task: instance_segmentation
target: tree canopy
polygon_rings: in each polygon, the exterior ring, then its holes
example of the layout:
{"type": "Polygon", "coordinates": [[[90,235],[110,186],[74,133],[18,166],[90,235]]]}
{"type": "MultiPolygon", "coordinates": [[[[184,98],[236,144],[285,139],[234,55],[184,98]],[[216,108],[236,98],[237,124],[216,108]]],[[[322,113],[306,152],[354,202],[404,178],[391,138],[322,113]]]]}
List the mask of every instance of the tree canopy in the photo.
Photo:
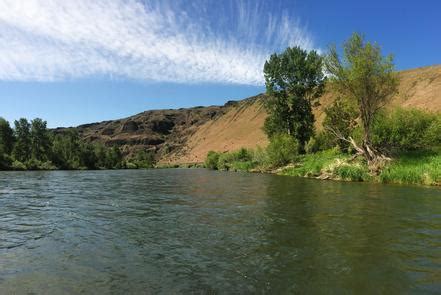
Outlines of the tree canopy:
{"type": "Polygon", "coordinates": [[[341,96],[353,102],[357,105],[363,129],[363,141],[361,147],[356,147],[366,158],[368,162],[373,164],[382,158],[384,158],[381,154],[372,144],[371,136],[373,123],[375,116],[385,105],[397,91],[398,83],[397,75],[394,69],[393,55],[383,56],[380,48],[377,44],[365,41],[360,34],[354,33],[348,41],[343,45],[343,59],[340,58],[335,47],[331,47],[330,52],[325,61],[326,69],[330,75],[331,84],[341,96]]]}
{"type": "Polygon", "coordinates": [[[299,144],[299,151],[303,153],[305,144],[314,133],[314,116],[312,112],[312,105],[323,93],[325,77],[322,70],[323,60],[321,56],[315,51],[309,52],[298,47],[288,48],[280,54],[274,53],[264,65],[264,75],[266,83],[266,88],[268,96],[265,105],[269,115],[264,126],[265,131],[270,138],[275,134],[285,133],[295,138],[299,144]]]}

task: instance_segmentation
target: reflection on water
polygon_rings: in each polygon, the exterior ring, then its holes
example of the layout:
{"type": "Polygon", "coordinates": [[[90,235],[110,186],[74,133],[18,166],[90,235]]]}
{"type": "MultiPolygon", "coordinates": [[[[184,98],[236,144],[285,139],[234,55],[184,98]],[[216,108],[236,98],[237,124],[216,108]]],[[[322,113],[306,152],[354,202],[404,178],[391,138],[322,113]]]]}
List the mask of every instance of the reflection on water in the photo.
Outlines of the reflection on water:
{"type": "Polygon", "coordinates": [[[436,293],[441,287],[441,190],[433,188],[319,181],[269,175],[225,173],[202,170],[178,170],[0,173],[0,293],[28,294],[93,293],[224,293],[410,293],[436,293]]]}

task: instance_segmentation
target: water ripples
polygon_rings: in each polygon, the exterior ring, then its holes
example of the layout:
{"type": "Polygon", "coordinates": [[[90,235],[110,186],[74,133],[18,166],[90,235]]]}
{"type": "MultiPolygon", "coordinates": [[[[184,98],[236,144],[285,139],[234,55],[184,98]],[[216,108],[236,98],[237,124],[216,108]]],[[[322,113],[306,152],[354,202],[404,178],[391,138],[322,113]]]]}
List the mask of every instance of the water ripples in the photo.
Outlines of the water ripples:
{"type": "Polygon", "coordinates": [[[15,293],[44,292],[48,294],[69,293],[213,293],[319,293],[330,290],[337,293],[354,292],[431,292],[439,288],[441,247],[440,193],[438,189],[398,186],[384,186],[349,183],[328,182],[267,175],[225,173],[202,170],[178,170],[0,173],[0,293],[15,293]]]}

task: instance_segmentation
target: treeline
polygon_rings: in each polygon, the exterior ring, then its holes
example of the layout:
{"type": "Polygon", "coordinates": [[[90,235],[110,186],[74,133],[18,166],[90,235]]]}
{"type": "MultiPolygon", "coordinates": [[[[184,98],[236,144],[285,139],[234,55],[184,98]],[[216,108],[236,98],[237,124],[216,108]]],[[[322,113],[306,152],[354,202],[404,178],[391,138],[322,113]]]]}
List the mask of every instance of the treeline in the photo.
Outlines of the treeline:
{"type": "Polygon", "coordinates": [[[287,166],[282,173],[301,176],[328,177],[356,180],[364,180],[374,178],[392,182],[441,184],[441,115],[428,113],[414,109],[386,109],[386,105],[398,91],[399,79],[391,56],[382,56],[380,48],[377,44],[365,41],[361,35],[355,33],[343,46],[343,56],[339,55],[336,48],[332,47],[327,55],[320,55],[315,51],[307,51],[298,47],[288,48],[280,54],[274,53],[265,64],[264,69],[267,97],[264,103],[268,116],[264,125],[264,130],[269,139],[269,144],[265,149],[259,148],[252,150],[242,149],[236,152],[225,153],[209,152],[205,164],[209,168],[223,170],[272,170],[287,166]],[[315,130],[313,106],[320,104],[320,98],[324,92],[325,87],[336,95],[337,99],[325,109],[325,118],[321,130],[315,130]]]}
{"type": "Polygon", "coordinates": [[[142,150],[133,155],[124,156],[120,148],[116,146],[108,147],[100,143],[92,143],[82,140],[75,129],[69,129],[65,131],[55,133],[47,128],[47,122],[39,118],[29,121],[23,118],[15,121],[13,129],[9,122],[0,117],[0,170],[53,170],[57,169],[70,170],[98,169],[151,168],[154,164],[154,154],[148,151],[142,150]]]}

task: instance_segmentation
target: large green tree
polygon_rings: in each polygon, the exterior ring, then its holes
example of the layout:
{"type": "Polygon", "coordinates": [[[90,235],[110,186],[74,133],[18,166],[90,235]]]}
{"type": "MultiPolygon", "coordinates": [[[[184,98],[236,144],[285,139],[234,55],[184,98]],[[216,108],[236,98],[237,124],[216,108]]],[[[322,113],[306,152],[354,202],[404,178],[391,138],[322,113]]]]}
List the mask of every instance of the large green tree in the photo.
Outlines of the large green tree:
{"type": "Polygon", "coordinates": [[[13,149],[14,143],[14,135],[13,130],[10,125],[8,121],[7,121],[3,118],[0,117],[0,147],[3,153],[10,155],[13,149]]]}
{"type": "Polygon", "coordinates": [[[353,102],[357,105],[363,129],[363,140],[360,148],[350,137],[349,140],[360,153],[364,155],[370,165],[374,167],[383,162],[385,158],[378,149],[372,145],[372,128],[375,116],[385,105],[397,91],[398,83],[398,79],[394,69],[393,57],[390,55],[386,57],[382,55],[380,47],[376,43],[366,42],[360,34],[354,33],[350,39],[343,45],[343,59],[340,58],[336,48],[332,47],[329,54],[326,59],[326,68],[330,75],[331,84],[341,96],[346,98],[353,102]]]}
{"type": "Polygon", "coordinates": [[[17,119],[14,123],[14,131],[16,139],[16,143],[14,147],[13,154],[14,158],[20,162],[24,162],[28,161],[31,157],[31,125],[26,118],[22,118],[17,121],[17,119]]]}
{"type": "Polygon", "coordinates": [[[314,116],[312,112],[312,105],[323,93],[325,77],[322,69],[323,65],[323,58],[315,51],[309,52],[298,47],[288,48],[280,54],[273,54],[264,66],[264,75],[268,97],[265,102],[265,106],[268,112],[268,116],[264,127],[265,131],[270,138],[276,134],[285,133],[294,137],[299,142],[299,152],[303,153],[305,144],[314,133],[314,116]]]}
{"type": "Polygon", "coordinates": [[[43,161],[47,161],[49,157],[49,154],[51,146],[51,142],[49,137],[49,133],[47,127],[47,122],[39,118],[37,118],[31,121],[31,149],[32,157],[37,160],[43,161]]]}

